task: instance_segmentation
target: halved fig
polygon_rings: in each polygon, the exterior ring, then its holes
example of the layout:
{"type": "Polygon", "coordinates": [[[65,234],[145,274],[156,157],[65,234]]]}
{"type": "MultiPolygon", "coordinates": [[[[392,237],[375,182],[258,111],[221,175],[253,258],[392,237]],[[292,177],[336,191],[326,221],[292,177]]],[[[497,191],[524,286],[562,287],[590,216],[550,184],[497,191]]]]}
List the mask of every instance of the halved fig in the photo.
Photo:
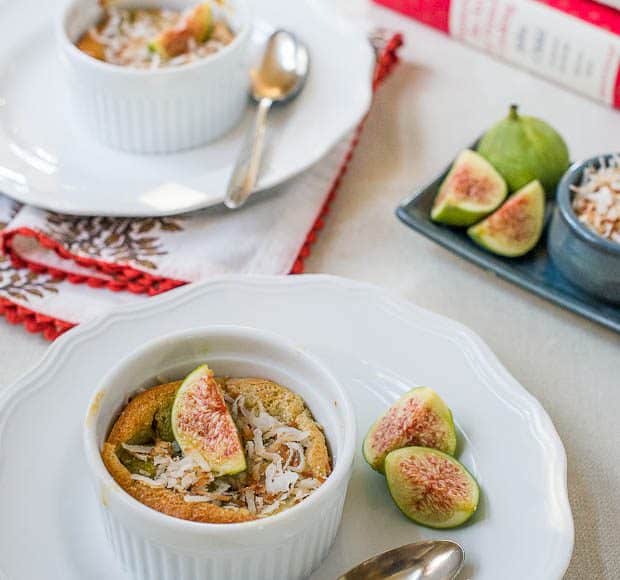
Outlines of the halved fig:
{"type": "Polygon", "coordinates": [[[496,209],[505,200],[507,193],[507,185],[501,176],[488,161],[473,151],[465,150],[458,157],[440,188],[431,211],[432,220],[444,224],[456,226],[468,226],[475,223],[496,209]]]}
{"type": "Polygon", "coordinates": [[[230,475],[242,472],[247,468],[243,447],[235,424],[225,402],[223,394],[214,377],[213,371],[206,365],[202,365],[187,376],[181,385],[176,395],[172,409],[172,429],[176,440],[185,455],[198,453],[208,464],[214,476],[230,475]]]}
{"type": "Polygon", "coordinates": [[[385,463],[386,477],[390,493],[397,506],[408,518],[424,526],[435,528],[454,528],[466,522],[477,510],[479,499],[479,487],[474,478],[461,463],[454,458],[440,451],[419,447],[408,447],[391,452],[386,458],[385,463]]]}
{"type": "Polygon", "coordinates": [[[481,222],[468,229],[468,234],[475,242],[493,253],[508,257],[519,257],[532,250],[539,240],[543,232],[545,205],[545,193],[539,181],[533,181],[512,195],[498,210],[481,222]]]}
{"type": "Polygon", "coordinates": [[[389,408],[370,428],[363,443],[363,454],[369,465],[377,471],[384,472],[384,462],[387,455],[393,450],[409,446],[418,446],[434,448],[453,455],[456,449],[456,434],[451,411],[437,393],[426,387],[417,387],[408,392],[389,408]]]}

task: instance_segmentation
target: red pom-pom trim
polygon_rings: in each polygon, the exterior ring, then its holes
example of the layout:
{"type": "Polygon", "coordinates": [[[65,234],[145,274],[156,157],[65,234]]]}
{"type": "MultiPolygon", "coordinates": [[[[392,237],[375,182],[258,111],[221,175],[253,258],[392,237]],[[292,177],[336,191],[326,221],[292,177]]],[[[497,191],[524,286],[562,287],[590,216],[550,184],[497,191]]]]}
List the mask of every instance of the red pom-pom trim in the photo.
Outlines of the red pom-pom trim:
{"type": "MultiPolygon", "coordinates": [[[[153,296],[183,285],[188,282],[153,275],[126,265],[119,265],[88,257],[74,255],[58,242],[41,232],[25,227],[0,233],[0,250],[11,258],[12,264],[15,268],[28,268],[35,273],[44,274],[76,284],[85,284],[92,288],[106,288],[114,292],[125,291],[153,296]],[[93,271],[92,275],[79,275],[25,259],[14,250],[11,240],[18,235],[34,238],[40,245],[54,251],[60,258],[73,260],[77,264],[93,271]]],[[[22,325],[29,333],[41,333],[47,340],[52,341],[76,324],[42,314],[23,306],[16,304],[4,297],[0,297],[0,316],[4,316],[9,323],[22,325]]],[[[289,274],[300,274],[304,272],[305,263],[317,238],[318,232],[323,228],[331,204],[336,194],[342,179],[347,170],[365,123],[365,118],[358,127],[345,160],[333,182],[328,195],[302,245],[292,268],[289,274]]],[[[397,51],[403,43],[402,35],[396,34],[388,41],[379,57],[373,80],[373,90],[376,90],[381,83],[390,73],[398,60],[397,51]]]]}

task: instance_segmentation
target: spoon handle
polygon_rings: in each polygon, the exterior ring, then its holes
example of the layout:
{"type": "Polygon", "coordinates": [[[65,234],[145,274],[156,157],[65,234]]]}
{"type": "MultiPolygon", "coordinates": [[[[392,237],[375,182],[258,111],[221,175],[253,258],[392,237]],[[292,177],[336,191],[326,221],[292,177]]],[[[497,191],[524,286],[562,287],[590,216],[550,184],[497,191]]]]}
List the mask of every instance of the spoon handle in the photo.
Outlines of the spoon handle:
{"type": "Polygon", "coordinates": [[[262,98],[259,103],[253,130],[249,134],[238,158],[230,180],[224,204],[230,209],[237,209],[245,203],[255,187],[259,175],[264,145],[268,113],[273,103],[270,98],[262,98]]]}

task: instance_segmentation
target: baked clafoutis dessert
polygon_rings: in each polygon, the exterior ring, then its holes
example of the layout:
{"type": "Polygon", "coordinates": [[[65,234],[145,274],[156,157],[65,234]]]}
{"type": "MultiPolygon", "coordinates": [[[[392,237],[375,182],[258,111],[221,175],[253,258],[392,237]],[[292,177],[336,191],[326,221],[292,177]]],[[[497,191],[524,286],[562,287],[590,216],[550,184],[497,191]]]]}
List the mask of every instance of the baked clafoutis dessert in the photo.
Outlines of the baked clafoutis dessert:
{"type": "Polygon", "coordinates": [[[117,66],[152,69],[179,66],[198,61],[216,53],[231,43],[235,37],[235,33],[224,17],[221,10],[216,10],[210,1],[200,3],[183,11],[160,8],[124,8],[103,0],[99,0],[103,14],[99,22],[84,33],[76,44],[80,50],[94,58],[117,66]]]}
{"type": "Polygon", "coordinates": [[[323,431],[302,398],[288,388],[267,379],[215,377],[208,365],[201,365],[181,381],[165,383],[140,392],[129,400],[113,424],[102,449],[104,464],[114,479],[127,493],[146,506],[173,517],[204,523],[238,523],[271,516],[296,505],[308,497],[324,483],[332,471],[332,462],[323,431]]]}

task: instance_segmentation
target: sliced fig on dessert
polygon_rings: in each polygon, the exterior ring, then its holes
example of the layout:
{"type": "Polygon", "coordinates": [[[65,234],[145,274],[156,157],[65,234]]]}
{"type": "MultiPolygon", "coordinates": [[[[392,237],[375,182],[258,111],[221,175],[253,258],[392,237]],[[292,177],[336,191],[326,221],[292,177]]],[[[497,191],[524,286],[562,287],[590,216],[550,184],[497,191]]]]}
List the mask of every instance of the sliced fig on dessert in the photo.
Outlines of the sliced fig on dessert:
{"type": "Polygon", "coordinates": [[[408,447],[391,452],[386,458],[385,463],[386,479],[391,496],[401,511],[410,519],[424,526],[435,528],[454,528],[466,522],[477,510],[479,499],[479,487],[474,478],[461,463],[451,456],[436,450],[420,447],[408,447]]]}
{"type": "Polygon", "coordinates": [[[481,222],[468,229],[468,235],[479,245],[496,254],[508,257],[519,257],[533,249],[538,242],[543,232],[545,205],[545,192],[538,181],[533,181],[512,195],[498,210],[481,222]]]}
{"type": "MultiPolygon", "coordinates": [[[[156,469],[152,459],[145,457],[141,459],[137,457],[126,449],[123,444],[119,444],[116,449],[116,454],[119,460],[131,473],[143,475],[150,477],[154,477],[156,469]]],[[[133,434],[126,444],[132,446],[151,446],[154,442],[154,433],[151,427],[144,427],[133,434]]]]}
{"type": "Polygon", "coordinates": [[[192,36],[196,42],[201,43],[209,39],[213,31],[214,25],[214,20],[210,2],[204,2],[194,8],[186,18],[186,25],[192,36]]]}
{"type": "Polygon", "coordinates": [[[173,400],[171,402],[160,407],[156,412],[153,419],[153,426],[158,437],[162,440],[168,442],[173,442],[175,439],[172,424],[172,412],[173,400]]]}
{"type": "Polygon", "coordinates": [[[149,43],[149,50],[157,53],[163,58],[171,58],[187,52],[190,40],[200,43],[204,42],[209,39],[213,31],[214,24],[210,2],[204,2],[193,9],[178,26],[171,27],[163,31],[149,43]]]}
{"type": "Polygon", "coordinates": [[[140,459],[128,451],[122,446],[119,445],[116,451],[117,457],[124,467],[133,474],[137,474],[153,478],[156,474],[156,467],[152,459],[148,458],[144,459],[140,459]]]}
{"type": "Polygon", "coordinates": [[[507,193],[507,185],[501,176],[488,161],[473,151],[465,150],[457,158],[440,188],[431,211],[431,217],[433,221],[454,226],[470,226],[495,210],[505,200],[507,193]]]}
{"type": "Polygon", "coordinates": [[[451,411],[437,393],[426,387],[417,387],[408,392],[389,408],[370,428],[363,443],[363,454],[369,465],[377,471],[384,472],[384,461],[389,452],[409,446],[420,446],[438,449],[449,454],[454,454],[456,447],[456,434],[451,411]]]}
{"type": "Polygon", "coordinates": [[[247,467],[243,447],[236,426],[226,405],[222,391],[214,376],[213,371],[206,365],[202,365],[187,376],[177,392],[172,409],[172,428],[176,441],[185,455],[198,454],[208,465],[214,476],[232,475],[244,471],[247,467]]]}

